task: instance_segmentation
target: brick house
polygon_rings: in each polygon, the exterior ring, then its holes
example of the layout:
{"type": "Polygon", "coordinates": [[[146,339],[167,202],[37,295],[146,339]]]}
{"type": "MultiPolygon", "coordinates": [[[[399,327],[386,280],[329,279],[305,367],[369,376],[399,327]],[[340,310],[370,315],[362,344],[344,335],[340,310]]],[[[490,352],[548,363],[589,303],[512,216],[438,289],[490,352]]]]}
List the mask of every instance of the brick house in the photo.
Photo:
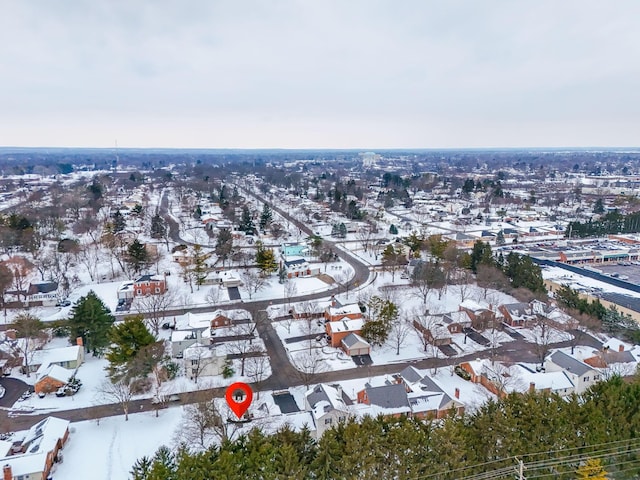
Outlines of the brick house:
{"type": "Polygon", "coordinates": [[[332,301],[332,305],[326,308],[324,314],[325,319],[329,322],[334,322],[344,320],[348,320],[363,319],[363,314],[358,304],[355,303],[346,305],[342,305],[334,299],[332,301]]]}
{"type": "Polygon", "coordinates": [[[151,275],[147,274],[140,277],[134,282],[134,295],[136,296],[159,295],[164,294],[167,289],[165,276],[151,275]]]}
{"type": "Polygon", "coordinates": [[[352,320],[330,321],[325,324],[326,333],[330,336],[330,345],[335,348],[341,347],[341,341],[351,334],[360,334],[364,324],[364,319],[362,318],[352,320]]]}
{"type": "Polygon", "coordinates": [[[74,376],[76,370],[70,370],[58,365],[49,365],[45,368],[38,371],[36,375],[37,379],[34,385],[34,391],[37,393],[44,393],[44,394],[56,392],[60,388],[67,384],[70,379],[74,376]]]}

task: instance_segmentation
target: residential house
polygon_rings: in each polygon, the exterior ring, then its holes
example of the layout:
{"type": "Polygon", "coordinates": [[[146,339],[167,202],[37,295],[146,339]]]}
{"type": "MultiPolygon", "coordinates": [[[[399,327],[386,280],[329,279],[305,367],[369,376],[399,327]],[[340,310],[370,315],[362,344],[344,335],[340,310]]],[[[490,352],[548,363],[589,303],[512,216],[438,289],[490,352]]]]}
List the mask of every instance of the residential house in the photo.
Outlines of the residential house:
{"type": "Polygon", "coordinates": [[[363,319],[363,314],[358,304],[357,303],[342,305],[334,299],[332,299],[332,305],[326,308],[324,314],[325,319],[329,322],[334,322],[342,320],[348,320],[363,319]]]}
{"type": "Polygon", "coordinates": [[[191,379],[196,380],[202,376],[210,376],[221,375],[224,369],[226,362],[226,354],[220,354],[214,345],[205,345],[201,343],[195,343],[183,350],[183,358],[186,375],[191,379]]]}
{"type": "Polygon", "coordinates": [[[26,300],[30,306],[54,306],[58,299],[58,282],[39,282],[37,283],[31,283],[27,290],[27,296],[26,300]]]}
{"type": "Polygon", "coordinates": [[[181,330],[173,330],[171,333],[171,342],[172,356],[175,358],[183,358],[184,352],[185,349],[197,343],[202,343],[202,334],[206,329],[206,327],[202,327],[198,328],[192,328],[181,330]]]}
{"type": "Polygon", "coordinates": [[[435,346],[449,345],[453,341],[451,333],[443,321],[443,315],[426,315],[426,317],[423,321],[413,320],[413,326],[423,337],[426,342],[435,346]]]}
{"type": "Polygon", "coordinates": [[[537,318],[531,307],[531,305],[527,303],[515,303],[511,304],[505,304],[498,307],[503,316],[503,322],[512,327],[522,327],[526,326],[537,318]]]}
{"type": "Polygon", "coordinates": [[[286,257],[283,262],[283,267],[288,278],[292,278],[314,276],[320,274],[320,268],[317,266],[312,266],[304,257],[286,257]]]}
{"type": "Polygon", "coordinates": [[[545,371],[549,372],[560,371],[564,371],[574,385],[575,393],[580,394],[584,392],[595,383],[601,379],[601,373],[593,367],[577,359],[562,351],[558,350],[547,357],[544,363],[545,371]]]}
{"type": "Polygon", "coordinates": [[[466,312],[471,322],[471,327],[477,330],[484,330],[493,326],[496,321],[496,316],[491,304],[481,304],[470,299],[465,299],[459,306],[459,311],[466,312]]]}
{"type": "Polygon", "coordinates": [[[330,345],[336,348],[340,347],[342,340],[351,334],[360,334],[364,325],[364,318],[356,318],[358,319],[350,320],[331,321],[325,323],[325,329],[330,338],[330,345]]]}
{"type": "Polygon", "coordinates": [[[350,356],[369,355],[371,351],[371,345],[363,338],[359,335],[355,333],[349,333],[346,337],[342,338],[341,343],[341,347],[346,354],[350,356]]]}
{"type": "Polygon", "coordinates": [[[29,480],[33,479],[42,480],[51,478],[51,472],[55,463],[62,462],[62,455],[61,450],[68,440],[70,421],[52,417],[48,417],[33,425],[28,431],[15,433],[12,442],[0,440],[0,463],[2,464],[4,480],[29,480]]]}
{"type": "Polygon", "coordinates": [[[41,393],[45,394],[54,392],[68,383],[71,378],[75,375],[75,370],[65,368],[54,364],[49,365],[42,365],[40,369],[36,372],[36,381],[34,385],[34,391],[39,394],[41,393]]]}
{"type": "Polygon", "coordinates": [[[320,438],[324,432],[341,422],[345,422],[350,415],[342,390],[341,386],[337,385],[331,385],[319,384],[314,387],[305,393],[305,410],[310,412],[314,423],[316,440],[320,438]]]}
{"type": "Polygon", "coordinates": [[[166,279],[164,276],[147,274],[140,277],[134,282],[134,296],[160,295],[163,294],[167,291],[166,279]]]}
{"type": "Polygon", "coordinates": [[[30,371],[34,372],[38,370],[43,366],[56,365],[73,370],[78,368],[84,362],[84,348],[81,336],[76,339],[76,345],[72,346],[37,350],[34,353],[29,364],[30,371]]]}
{"type": "Polygon", "coordinates": [[[210,324],[210,327],[212,330],[217,328],[230,327],[232,324],[232,320],[226,315],[222,313],[223,312],[219,310],[215,312],[210,324]]]}
{"type": "Polygon", "coordinates": [[[412,413],[407,392],[404,385],[397,383],[388,383],[384,385],[374,387],[367,382],[364,389],[357,393],[357,399],[358,403],[375,406],[375,413],[396,417],[402,415],[406,415],[411,416],[412,413]]]}
{"type": "Polygon", "coordinates": [[[213,271],[208,273],[205,278],[203,282],[204,285],[219,285],[226,288],[233,287],[238,287],[244,285],[237,273],[233,271],[226,270],[222,271],[218,270],[219,271],[213,271]]]}
{"type": "Polygon", "coordinates": [[[465,409],[464,404],[459,401],[460,393],[459,389],[455,389],[454,398],[447,394],[441,386],[433,379],[427,375],[423,375],[413,367],[409,366],[404,369],[396,378],[403,384],[407,392],[407,395],[413,416],[419,418],[442,418],[454,411],[458,414],[462,415],[465,409]]]}

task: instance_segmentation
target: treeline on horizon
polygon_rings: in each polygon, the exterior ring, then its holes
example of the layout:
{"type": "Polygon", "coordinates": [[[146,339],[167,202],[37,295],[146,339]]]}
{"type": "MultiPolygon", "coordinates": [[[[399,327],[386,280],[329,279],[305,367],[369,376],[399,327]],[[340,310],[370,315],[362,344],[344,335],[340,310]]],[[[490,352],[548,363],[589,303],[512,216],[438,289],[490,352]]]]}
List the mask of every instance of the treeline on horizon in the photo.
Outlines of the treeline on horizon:
{"type": "Polygon", "coordinates": [[[597,220],[589,220],[585,222],[571,221],[565,231],[565,236],[569,238],[579,237],[579,238],[604,236],[611,234],[627,234],[640,232],[640,211],[626,214],[621,214],[619,211],[615,210],[605,214],[597,220]]]}
{"type": "Polygon", "coordinates": [[[250,434],[202,451],[191,451],[184,445],[174,450],[162,446],[152,458],[144,457],[136,462],[130,473],[133,480],[284,479],[390,479],[407,480],[421,478],[445,480],[462,479],[481,472],[494,472],[490,478],[514,479],[515,456],[523,460],[528,478],[543,477],[561,479],[577,479],[576,470],[588,459],[597,458],[612,479],[636,478],[640,471],[637,438],[640,433],[640,384],[637,378],[627,382],[615,375],[608,380],[598,383],[583,395],[564,398],[548,393],[511,394],[500,400],[490,400],[473,413],[432,421],[398,418],[369,417],[341,424],[327,431],[317,443],[307,429],[297,432],[286,426],[271,436],[254,429],[250,434]]]}

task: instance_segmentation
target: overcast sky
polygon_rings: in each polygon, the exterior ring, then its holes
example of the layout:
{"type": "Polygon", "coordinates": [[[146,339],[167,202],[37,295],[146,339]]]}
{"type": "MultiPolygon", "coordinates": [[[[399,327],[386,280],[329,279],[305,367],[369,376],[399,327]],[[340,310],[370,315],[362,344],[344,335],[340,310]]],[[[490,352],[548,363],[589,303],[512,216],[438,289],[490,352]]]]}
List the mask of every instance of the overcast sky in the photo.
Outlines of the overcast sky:
{"type": "Polygon", "coordinates": [[[124,147],[301,148],[412,148],[542,146],[640,146],[640,3],[636,0],[595,1],[543,0],[525,1],[387,0],[271,0],[255,1],[175,0],[0,0],[0,146],[71,146],[124,147]]]}

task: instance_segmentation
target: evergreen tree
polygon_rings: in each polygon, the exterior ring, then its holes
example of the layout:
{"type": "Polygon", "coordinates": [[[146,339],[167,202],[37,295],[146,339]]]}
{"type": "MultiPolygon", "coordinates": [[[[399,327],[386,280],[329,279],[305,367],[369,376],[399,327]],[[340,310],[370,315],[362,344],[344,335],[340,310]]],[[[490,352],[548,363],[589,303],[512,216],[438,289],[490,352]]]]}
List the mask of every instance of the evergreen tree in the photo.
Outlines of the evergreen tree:
{"type": "Polygon", "coordinates": [[[278,266],[275,255],[274,250],[265,248],[261,241],[258,241],[256,245],[257,247],[256,255],[255,259],[256,263],[261,271],[263,275],[269,275],[274,272],[278,271],[278,266]]]}
{"type": "Polygon", "coordinates": [[[504,235],[502,230],[501,230],[497,233],[495,242],[497,246],[502,246],[506,243],[504,235]]]}
{"type": "Polygon", "coordinates": [[[207,267],[206,260],[208,255],[204,254],[203,250],[201,245],[197,244],[192,247],[192,267],[193,275],[196,285],[199,287],[204,284],[207,274],[207,267]]]}
{"type": "Polygon", "coordinates": [[[489,266],[495,266],[495,262],[491,248],[489,244],[478,240],[474,244],[470,257],[470,267],[473,272],[477,274],[477,269],[480,264],[483,264],[489,266]]]}
{"type": "Polygon", "coordinates": [[[117,233],[122,231],[125,229],[126,225],[125,219],[119,210],[115,210],[117,211],[112,215],[112,229],[113,233],[117,233]]]}
{"type": "Polygon", "coordinates": [[[248,207],[245,205],[242,209],[242,214],[239,226],[239,230],[244,232],[248,234],[254,234],[255,228],[252,217],[251,213],[248,207]]]}
{"type": "Polygon", "coordinates": [[[85,348],[90,351],[95,355],[100,355],[109,344],[109,339],[108,334],[115,320],[111,312],[104,304],[92,289],[86,296],[80,298],[71,311],[71,316],[68,321],[70,340],[71,344],[75,344],[78,337],[82,338],[85,348]]]}
{"type": "Polygon", "coordinates": [[[602,198],[598,198],[594,204],[593,213],[598,214],[603,214],[605,211],[604,203],[602,198]]]}
{"type": "Polygon", "coordinates": [[[389,229],[389,233],[393,235],[398,235],[398,230],[395,224],[391,224],[389,229]]]}
{"type": "Polygon", "coordinates": [[[155,239],[161,239],[165,237],[166,231],[166,227],[163,219],[158,212],[151,218],[151,223],[150,236],[155,239]]]}
{"type": "Polygon", "coordinates": [[[127,262],[136,274],[148,266],[149,262],[149,255],[144,244],[143,244],[136,238],[127,248],[127,262]]]}
{"type": "Polygon", "coordinates": [[[260,229],[264,231],[271,223],[273,218],[273,214],[270,207],[267,203],[263,203],[263,209],[261,214],[259,223],[260,229]]]}
{"type": "Polygon", "coordinates": [[[150,345],[156,341],[155,337],[149,332],[146,326],[142,315],[124,317],[124,321],[112,327],[108,332],[108,339],[111,345],[106,355],[106,357],[110,364],[109,370],[112,377],[116,377],[122,374],[122,367],[126,365],[135,358],[139,351],[144,347],[150,345]]]}
{"type": "Polygon", "coordinates": [[[510,252],[506,259],[506,265],[504,269],[505,274],[510,278],[512,288],[526,288],[535,293],[546,294],[547,291],[545,286],[540,267],[532,261],[529,256],[516,254],[515,252],[510,252]]]}

